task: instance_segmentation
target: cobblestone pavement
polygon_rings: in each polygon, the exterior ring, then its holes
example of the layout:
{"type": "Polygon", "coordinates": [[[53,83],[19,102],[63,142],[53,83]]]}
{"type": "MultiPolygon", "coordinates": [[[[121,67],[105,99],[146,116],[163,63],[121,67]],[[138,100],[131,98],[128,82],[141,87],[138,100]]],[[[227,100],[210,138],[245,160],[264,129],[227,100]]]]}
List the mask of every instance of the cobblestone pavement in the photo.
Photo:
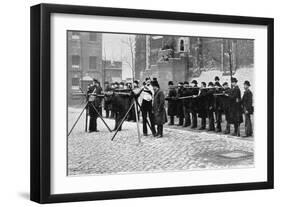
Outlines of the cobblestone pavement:
{"type": "MultiPolygon", "coordinates": [[[[68,139],[68,175],[105,174],[131,172],[164,171],[171,171],[205,169],[246,168],[254,166],[254,143],[253,139],[244,139],[221,134],[210,133],[185,129],[178,127],[168,128],[164,126],[164,137],[158,139],[151,136],[141,137],[141,143],[138,143],[136,123],[130,122],[125,122],[122,131],[118,133],[114,141],[111,141],[113,134],[109,132],[100,119],[98,119],[98,127],[101,132],[95,133],[84,133],[85,119],[85,115],[83,115],[68,139]]],[[[80,109],[69,109],[69,126],[70,128],[79,114],[80,109]]],[[[114,121],[110,119],[105,120],[112,129],[114,125],[114,121]]],[[[139,128],[142,129],[141,123],[139,128]]]]}

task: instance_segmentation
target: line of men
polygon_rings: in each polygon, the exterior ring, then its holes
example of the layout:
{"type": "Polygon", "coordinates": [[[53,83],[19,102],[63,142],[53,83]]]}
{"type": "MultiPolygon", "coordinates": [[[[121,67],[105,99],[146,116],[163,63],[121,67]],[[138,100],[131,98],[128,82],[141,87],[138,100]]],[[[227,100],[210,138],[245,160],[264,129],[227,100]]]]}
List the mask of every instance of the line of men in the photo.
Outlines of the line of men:
{"type": "MultiPolygon", "coordinates": [[[[221,86],[219,77],[215,77],[215,82],[209,82],[208,85],[202,81],[199,88],[197,81],[193,80],[190,85],[186,80],[184,83],[180,82],[176,88],[171,80],[168,84],[169,86],[168,96],[162,100],[162,94],[164,94],[160,89],[157,79],[146,78],[141,88],[138,81],[134,81],[133,84],[129,83],[114,83],[110,84],[106,81],[105,86],[104,94],[110,94],[112,95],[101,97],[102,91],[99,81],[95,80],[93,84],[88,88],[90,122],[89,127],[89,132],[97,132],[97,123],[98,113],[102,114],[102,98],[104,98],[104,108],[107,118],[111,117],[115,119],[115,124],[114,131],[118,127],[134,99],[138,101],[142,115],[143,125],[143,135],[148,136],[148,125],[154,136],[163,137],[163,126],[167,121],[167,117],[165,107],[165,100],[168,100],[168,115],[170,119],[169,125],[174,125],[175,115],[179,118],[178,126],[197,128],[198,117],[201,119],[201,125],[199,129],[220,132],[222,131],[222,115],[225,114],[226,127],[223,133],[230,134],[230,125],[234,124],[234,131],[233,135],[240,136],[240,125],[243,121],[243,112],[245,117],[245,137],[252,136],[253,131],[252,129],[251,116],[253,113],[253,95],[249,88],[250,84],[249,80],[244,82],[244,94],[242,98],[240,88],[238,87],[236,78],[231,78],[231,88],[226,81],[221,86]],[[116,91],[130,92],[135,91],[132,97],[130,93],[116,95],[116,91]],[[89,96],[91,94],[95,94],[95,96],[89,96]],[[208,119],[208,129],[207,126],[207,121],[208,119]]],[[[135,112],[134,106],[129,112],[126,121],[136,121],[136,114],[139,119],[140,111],[135,112]]],[[[123,129],[121,124],[119,130],[123,129]]]]}
{"type": "Polygon", "coordinates": [[[244,81],[244,93],[242,98],[239,86],[237,84],[238,80],[232,76],[231,81],[231,88],[226,81],[221,86],[219,77],[216,76],[214,82],[209,82],[208,85],[203,81],[198,88],[198,82],[194,79],[190,85],[188,81],[178,83],[176,88],[171,80],[168,84],[169,86],[168,96],[165,98],[168,102],[168,115],[170,119],[169,125],[174,125],[174,118],[176,115],[179,119],[178,126],[188,127],[189,126],[194,129],[197,128],[197,119],[201,118],[201,125],[199,130],[204,130],[222,132],[222,115],[225,114],[226,127],[224,131],[225,134],[230,134],[230,125],[234,124],[234,133],[231,135],[240,136],[240,125],[243,121],[243,112],[245,119],[245,135],[242,137],[247,137],[252,136],[253,132],[252,128],[251,117],[253,113],[253,95],[250,89],[250,81],[244,81]],[[206,122],[208,118],[208,129],[206,122]]]}

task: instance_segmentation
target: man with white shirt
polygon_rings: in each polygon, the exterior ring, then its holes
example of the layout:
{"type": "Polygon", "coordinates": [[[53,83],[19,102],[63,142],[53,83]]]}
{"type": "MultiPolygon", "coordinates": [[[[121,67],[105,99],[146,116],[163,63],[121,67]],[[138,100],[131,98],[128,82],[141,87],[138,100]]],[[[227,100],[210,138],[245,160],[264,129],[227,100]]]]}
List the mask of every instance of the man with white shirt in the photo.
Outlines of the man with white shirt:
{"type": "Polygon", "coordinates": [[[146,78],[145,81],[145,85],[144,83],[143,89],[141,93],[142,102],[141,106],[142,110],[143,126],[143,135],[146,136],[147,136],[147,119],[148,117],[150,122],[152,134],[154,135],[156,134],[155,129],[154,121],[154,117],[152,113],[152,105],[154,93],[153,87],[151,85],[151,80],[150,78],[146,78]]]}

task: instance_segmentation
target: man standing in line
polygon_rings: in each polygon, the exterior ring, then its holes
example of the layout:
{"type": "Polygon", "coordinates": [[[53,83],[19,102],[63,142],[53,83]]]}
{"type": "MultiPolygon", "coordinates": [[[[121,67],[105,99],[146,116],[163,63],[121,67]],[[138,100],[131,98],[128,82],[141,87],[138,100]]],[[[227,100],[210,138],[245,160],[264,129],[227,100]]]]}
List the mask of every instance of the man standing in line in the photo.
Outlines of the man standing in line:
{"type": "Polygon", "coordinates": [[[229,96],[228,98],[230,91],[230,87],[229,87],[227,82],[224,82],[223,85],[223,90],[224,96],[222,96],[222,106],[224,114],[225,114],[226,128],[224,132],[224,134],[229,134],[230,132],[230,125],[229,121],[230,121],[229,117],[230,113],[229,110],[230,112],[230,105],[229,96]]]}
{"type": "Polygon", "coordinates": [[[192,86],[192,91],[191,95],[195,96],[193,97],[195,98],[191,98],[191,109],[192,119],[192,123],[191,128],[197,128],[197,120],[198,106],[198,102],[197,98],[199,91],[199,89],[197,85],[198,84],[196,80],[194,80],[191,82],[192,86]]]}
{"type": "MultiPolygon", "coordinates": [[[[187,127],[191,125],[191,121],[190,112],[191,112],[190,105],[191,100],[190,98],[187,98],[183,99],[183,105],[184,119],[184,123],[183,127],[187,127]]],[[[189,86],[189,82],[187,81],[184,82],[183,91],[183,97],[187,97],[192,95],[192,91],[190,90],[192,90],[189,86]]]]}
{"type": "Polygon", "coordinates": [[[89,113],[90,117],[89,128],[89,132],[98,132],[97,127],[97,123],[98,113],[100,113],[101,115],[102,109],[102,105],[101,107],[102,99],[100,96],[102,92],[102,89],[98,80],[94,80],[94,85],[89,87],[88,91],[89,99],[89,113]]]}
{"type": "Polygon", "coordinates": [[[201,119],[201,128],[200,126],[199,130],[203,130],[206,129],[206,124],[207,110],[208,108],[206,99],[207,97],[206,83],[205,82],[201,82],[200,93],[199,91],[198,100],[199,109],[198,112],[198,117],[202,118],[201,119]]]}
{"type": "Polygon", "coordinates": [[[157,80],[155,80],[151,82],[154,92],[153,110],[155,123],[157,126],[157,132],[156,137],[160,138],[163,137],[163,126],[167,121],[167,117],[165,107],[165,97],[163,91],[160,90],[160,88],[159,84],[157,80]]]}
{"type": "Polygon", "coordinates": [[[154,121],[154,117],[152,113],[152,105],[154,93],[153,87],[151,85],[151,80],[150,78],[146,78],[145,80],[145,84],[141,93],[142,101],[142,106],[141,104],[143,123],[143,135],[145,136],[149,135],[147,133],[147,118],[149,117],[150,124],[152,133],[154,135],[156,134],[155,129],[154,121]]]}
{"type": "Polygon", "coordinates": [[[245,117],[245,136],[242,137],[247,137],[252,136],[253,130],[252,132],[251,114],[253,114],[253,95],[250,89],[249,90],[250,84],[250,82],[246,80],[244,83],[244,89],[245,89],[242,100],[242,104],[245,117]]]}
{"type": "MultiPolygon", "coordinates": [[[[106,113],[106,118],[109,118],[111,107],[109,103],[105,100],[104,101],[104,109],[106,113]]],[[[111,89],[109,84],[110,83],[106,81],[105,84],[104,92],[106,93],[110,91],[111,91],[111,89]]]]}
{"type": "Polygon", "coordinates": [[[214,120],[214,96],[215,90],[213,82],[209,82],[208,85],[208,89],[209,87],[207,94],[207,100],[208,112],[208,116],[209,124],[208,131],[215,131],[214,120]]]}
{"type": "Polygon", "coordinates": [[[234,124],[234,132],[232,135],[236,136],[240,136],[240,125],[243,121],[242,113],[241,98],[241,92],[239,86],[237,85],[237,81],[238,82],[236,78],[232,77],[231,79],[231,83],[232,87],[229,94],[230,102],[230,123],[233,124],[234,124]]]}
{"type": "Polygon", "coordinates": [[[178,115],[177,114],[177,99],[176,101],[177,96],[177,92],[174,86],[173,81],[169,81],[168,84],[169,89],[168,90],[168,97],[167,95],[166,99],[168,102],[168,116],[170,117],[170,121],[168,125],[174,125],[174,116],[178,115]]]}
{"type": "MultiPolygon", "coordinates": [[[[184,120],[183,105],[183,100],[179,99],[177,101],[177,116],[179,119],[179,121],[178,126],[182,126],[184,124],[184,120]]],[[[183,83],[181,82],[178,83],[177,98],[183,97],[183,83]]]]}
{"type": "MultiPolygon", "coordinates": [[[[214,108],[215,110],[215,116],[216,128],[216,132],[221,132],[222,113],[222,102],[221,97],[220,95],[216,95],[214,96],[215,104],[214,108]]],[[[222,93],[222,88],[220,82],[219,84],[219,79],[220,78],[216,77],[215,88],[215,94],[219,94],[222,93]]]]}

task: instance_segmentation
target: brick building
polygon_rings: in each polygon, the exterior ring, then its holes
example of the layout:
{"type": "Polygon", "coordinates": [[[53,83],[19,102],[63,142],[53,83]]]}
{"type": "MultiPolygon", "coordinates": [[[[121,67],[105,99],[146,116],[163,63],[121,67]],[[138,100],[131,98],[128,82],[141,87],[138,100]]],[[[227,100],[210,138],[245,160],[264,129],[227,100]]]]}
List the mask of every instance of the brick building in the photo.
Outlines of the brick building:
{"type": "Polygon", "coordinates": [[[97,79],[101,82],[102,86],[104,81],[103,78],[102,55],[102,33],[86,32],[69,31],[67,34],[68,41],[67,50],[68,59],[67,57],[68,87],[68,100],[69,104],[75,104],[81,100],[81,92],[80,88],[85,91],[89,82],[93,79],[97,79]]]}
{"type": "Polygon", "coordinates": [[[167,89],[167,82],[171,80],[177,82],[187,80],[200,75],[201,71],[206,70],[219,70],[224,71],[224,74],[230,74],[230,68],[234,74],[237,68],[252,66],[254,59],[254,40],[244,40],[211,38],[193,37],[167,36],[143,35],[136,35],[135,42],[135,73],[136,79],[142,80],[146,77],[150,76],[158,78],[160,84],[164,90],[167,89]]]}
{"type": "Polygon", "coordinates": [[[109,83],[116,82],[121,82],[122,80],[122,61],[117,61],[103,60],[104,73],[105,77],[105,81],[108,81],[109,83]]]}

